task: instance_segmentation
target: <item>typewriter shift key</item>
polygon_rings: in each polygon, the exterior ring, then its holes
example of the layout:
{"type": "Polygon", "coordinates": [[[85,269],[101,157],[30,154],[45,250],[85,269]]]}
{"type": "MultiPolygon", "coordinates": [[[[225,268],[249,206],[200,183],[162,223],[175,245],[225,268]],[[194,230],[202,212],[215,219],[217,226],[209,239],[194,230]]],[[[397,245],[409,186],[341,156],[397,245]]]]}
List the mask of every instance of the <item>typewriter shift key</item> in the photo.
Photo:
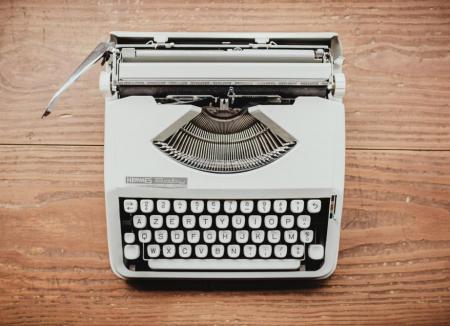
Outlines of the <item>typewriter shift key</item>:
{"type": "Polygon", "coordinates": [[[124,257],[129,260],[134,260],[140,257],[140,246],[138,245],[125,245],[124,250],[124,257]]]}
{"type": "Polygon", "coordinates": [[[316,260],[318,260],[323,259],[324,255],[324,247],[321,245],[310,245],[308,249],[308,255],[311,259],[316,260]]]}

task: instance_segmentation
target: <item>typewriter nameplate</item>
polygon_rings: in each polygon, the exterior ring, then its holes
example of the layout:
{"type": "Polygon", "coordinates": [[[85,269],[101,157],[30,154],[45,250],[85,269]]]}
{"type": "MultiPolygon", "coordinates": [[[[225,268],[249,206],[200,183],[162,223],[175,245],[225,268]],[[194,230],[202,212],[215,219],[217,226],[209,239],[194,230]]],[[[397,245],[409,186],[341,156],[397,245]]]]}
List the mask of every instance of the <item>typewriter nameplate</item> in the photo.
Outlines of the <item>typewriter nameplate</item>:
{"type": "Polygon", "coordinates": [[[187,178],[183,177],[146,177],[126,176],[126,184],[143,184],[151,187],[166,188],[187,188],[187,178]]]}

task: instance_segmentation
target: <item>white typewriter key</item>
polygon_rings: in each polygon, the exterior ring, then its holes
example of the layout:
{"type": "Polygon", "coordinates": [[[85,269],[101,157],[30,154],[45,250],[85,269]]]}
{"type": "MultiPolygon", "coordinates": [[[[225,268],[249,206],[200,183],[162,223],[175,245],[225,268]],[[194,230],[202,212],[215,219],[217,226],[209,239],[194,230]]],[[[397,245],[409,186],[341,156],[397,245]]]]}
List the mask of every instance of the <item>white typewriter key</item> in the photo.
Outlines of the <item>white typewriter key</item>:
{"type": "Polygon", "coordinates": [[[201,215],[199,218],[199,226],[204,229],[207,229],[211,227],[212,225],[212,219],[211,215],[201,215]]]}
{"type": "Polygon", "coordinates": [[[133,224],[135,228],[143,228],[145,227],[147,223],[147,219],[145,215],[134,215],[133,218],[133,224]]]}
{"type": "Polygon", "coordinates": [[[240,253],[240,246],[236,245],[231,245],[227,246],[227,253],[228,257],[232,258],[236,258],[239,257],[240,253]]]}
{"type": "Polygon", "coordinates": [[[244,248],[244,256],[247,258],[254,258],[256,255],[256,246],[254,245],[245,245],[244,248]]]}
{"type": "Polygon", "coordinates": [[[264,214],[268,213],[269,212],[271,207],[271,203],[270,200],[259,200],[257,204],[257,209],[259,213],[264,214]]]}
{"type": "Polygon", "coordinates": [[[151,215],[149,219],[150,223],[150,227],[153,228],[161,228],[163,225],[163,217],[160,215],[151,215]]]}
{"type": "Polygon", "coordinates": [[[125,245],[124,250],[124,257],[128,260],[132,260],[136,259],[140,257],[140,246],[138,245],[125,245]]]}
{"type": "Polygon", "coordinates": [[[302,200],[291,200],[290,205],[290,209],[292,212],[293,213],[301,213],[303,211],[304,207],[304,201],[302,200]]]}
{"type": "Polygon", "coordinates": [[[278,230],[269,230],[267,234],[267,238],[270,243],[279,243],[281,238],[281,232],[278,230]]]}
{"type": "Polygon", "coordinates": [[[218,239],[219,237],[219,242],[224,243],[226,243],[225,244],[230,242],[232,237],[232,232],[229,230],[221,230],[220,229],[218,239]]]}
{"type": "Polygon", "coordinates": [[[297,226],[300,228],[308,228],[310,226],[311,222],[311,217],[308,215],[299,215],[297,219],[297,226]]]}
{"type": "Polygon", "coordinates": [[[173,230],[175,231],[171,231],[171,241],[174,243],[178,244],[182,242],[183,242],[184,238],[184,232],[181,230],[173,230]]]}
{"type": "Polygon", "coordinates": [[[179,246],[179,253],[180,257],[185,258],[189,258],[191,256],[192,250],[191,245],[184,244],[179,246]]]}
{"type": "Polygon", "coordinates": [[[186,200],[174,200],[173,204],[174,208],[173,206],[175,212],[181,214],[185,213],[187,209],[187,204],[186,200]]]}
{"type": "Polygon", "coordinates": [[[269,245],[260,245],[258,249],[259,255],[262,258],[269,258],[271,256],[272,252],[272,247],[269,245]]]}
{"type": "Polygon", "coordinates": [[[254,204],[252,200],[242,200],[240,203],[240,209],[241,213],[248,214],[252,212],[254,207],[254,204]]]}
{"type": "Polygon", "coordinates": [[[189,230],[191,231],[187,231],[187,239],[189,243],[193,243],[194,244],[199,242],[200,238],[200,231],[198,230],[189,230]]]}
{"type": "Polygon", "coordinates": [[[195,248],[195,256],[198,258],[205,258],[207,256],[208,252],[208,247],[205,245],[196,245],[195,248]]]}
{"type": "Polygon", "coordinates": [[[224,211],[229,214],[232,214],[236,212],[237,210],[237,201],[235,200],[225,200],[224,203],[224,211]]]}
{"type": "Polygon", "coordinates": [[[154,207],[154,205],[153,200],[149,199],[144,199],[140,201],[140,210],[144,213],[150,213],[153,211],[154,207]]]}
{"type": "Polygon", "coordinates": [[[287,246],[285,245],[276,245],[274,248],[274,254],[276,258],[282,258],[286,257],[287,253],[287,246]]]}
{"type": "Polygon", "coordinates": [[[167,215],[166,220],[166,226],[171,229],[178,228],[179,224],[179,216],[177,215],[167,215]]]}
{"type": "Polygon", "coordinates": [[[168,200],[158,200],[157,203],[157,211],[162,214],[167,213],[170,211],[170,201],[168,200]]]}
{"type": "Polygon", "coordinates": [[[147,253],[150,258],[155,258],[159,256],[160,254],[160,246],[158,245],[152,244],[154,245],[148,245],[147,248],[147,253]]]}
{"type": "Polygon", "coordinates": [[[264,219],[264,223],[266,228],[271,229],[276,228],[276,227],[278,223],[278,216],[274,215],[266,215],[264,219]]]}
{"type": "Polygon", "coordinates": [[[168,237],[168,233],[167,230],[157,230],[153,232],[155,233],[154,234],[155,240],[157,243],[163,243],[167,242],[168,237]]]}
{"type": "Polygon", "coordinates": [[[127,213],[134,213],[136,212],[138,207],[137,200],[131,199],[125,199],[123,205],[124,203],[124,211],[127,213]]]}
{"type": "Polygon", "coordinates": [[[313,244],[308,247],[308,255],[311,259],[315,260],[319,260],[323,259],[324,255],[324,249],[323,245],[319,244],[313,244]]]}
{"type": "Polygon", "coordinates": [[[204,202],[201,200],[192,200],[191,203],[191,209],[192,213],[196,213],[197,214],[202,213],[204,209],[204,202]]]}
{"type": "Polygon", "coordinates": [[[232,218],[232,224],[233,228],[240,229],[244,227],[245,223],[245,217],[242,215],[234,215],[232,218]]]}
{"type": "Polygon", "coordinates": [[[262,219],[260,215],[250,215],[248,219],[249,227],[255,229],[260,227],[262,222],[262,219]]]}
{"type": "Polygon", "coordinates": [[[171,258],[175,256],[176,253],[176,249],[174,245],[163,245],[162,252],[163,250],[163,256],[167,258],[171,258]]]}
{"type": "Polygon", "coordinates": [[[241,244],[247,243],[249,238],[249,232],[246,230],[238,230],[240,231],[236,231],[236,241],[241,244]]]}
{"type": "Polygon", "coordinates": [[[216,231],[214,230],[207,230],[203,232],[203,236],[204,242],[209,243],[207,244],[214,243],[216,240],[216,231]]]}
{"type": "Polygon", "coordinates": [[[223,257],[224,253],[224,246],[222,245],[213,245],[211,249],[211,253],[214,258],[219,258],[223,257]]]}
{"type": "Polygon", "coordinates": [[[229,221],[229,217],[226,215],[217,215],[216,218],[216,227],[220,229],[223,229],[228,227],[229,221]]]}
{"type": "Polygon", "coordinates": [[[293,227],[294,225],[294,216],[292,215],[283,215],[281,218],[281,227],[287,229],[289,229],[293,227]]]}
{"type": "Polygon", "coordinates": [[[308,200],[307,205],[307,209],[309,213],[316,213],[320,212],[321,208],[321,202],[319,199],[316,199],[312,200],[308,200]]]}
{"type": "Polygon", "coordinates": [[[134,243],[135,239],[135,234],[130,232],[131,233],[125,233],[124,236],[124,242],[130,244],[134,243]]]}
{"type": "Polygon", "coordinates": [[[296,258],[300,258],[303,257],[304,253],[304,245],[300,245],[296,244],[297,245],[292,245],[291,249],[291,253],[292,257],[296,258]]]}
{"type": "Polygon", "coordinates": [[[313,240],[313,231],[311,230],[303,230],[301,231],[300,232],[300,238],[301,242],[306,243],[311,243],[313,240]]]}
{"type": "Polygon", "coordinates": [[[256,231],[252,231],[251,238],[252,236],[252,242],[254,243],[258,243],[258,244],[263,242],[264,241],[264,237],[265,235],[264,231],[260,230],[254,230],[256,231]]]}
{"type": "Polygon", "coordinates": [[[138,233],[138,238],[141,243],[147,243],[151,241],[151,232],[148,230],[140,230],[138,233]]]}
{"type": "Polygon", "coordinates": [[[217,213],[219,212],[220,208],[220,201],[216,200],[208,200],[207,203],[207,211],[212,214],[217,213]]]}
{"type": "Polygon", "coordinates": [[[184,215],[182,218],[182,223],[183,227],[187,229],[191,229],[195,227],[195,216],[193,215],[184,215]]]}
{"type": "Polygon", "coordinates": [[[286,212],[287,208],[287,201],[285,200],[275,200],[274,203],[274,211],[281,214],[286,212]]]}
{"type": "Polygon", "coordinates": [[[287,243],[295,243],[297,240],[298,236],[298,232],[295,230],[288,230],[284,232],[284,241],[287,243]]]}

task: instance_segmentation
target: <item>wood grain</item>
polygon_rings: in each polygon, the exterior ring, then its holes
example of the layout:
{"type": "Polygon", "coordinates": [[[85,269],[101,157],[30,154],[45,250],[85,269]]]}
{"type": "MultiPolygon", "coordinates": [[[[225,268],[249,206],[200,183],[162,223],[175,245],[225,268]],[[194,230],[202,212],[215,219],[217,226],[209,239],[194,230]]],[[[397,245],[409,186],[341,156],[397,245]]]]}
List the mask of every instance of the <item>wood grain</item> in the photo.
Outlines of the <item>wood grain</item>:
{"type": "Polygon", "coordinates": [[[126,323],[131,325],[144,323],[173,325],[186,324],[244,324],[248,325],[277,324],[346,324],[372,325],[378,322],[385,325],[445,325],[450,319],[450,157],[447,152],[379,151],[349,150],[347,154],[346,192],[340,258],[337,271],[331,279],[319,283],[283,282],[153,282],[141,284],[130,284],[116,278],[109,269],[107,251],[102,178],[102,148],[77,146],[1,146],[0,151],[0,192],[2,196],[0,202],[0,309],[1,323],[10,325],[29,324],[37,325],[126,323]]]}
{"type": "Polygon", "coordinates": [[[110,30],[183,31],[333,31],[340,33],[346,57],[345,71],[348,80],[346,101],[347,117],[347,143],[349,148],[434,149],[450,149],[450,32],[450,1],[377,1],[376,5],[371,1],[316,1],[312,2],[292,1],[212,1],[204,0],[172,1],[76,1],[62,2],[49,0],[37,1],[0,1],[0,96],[2,100],[2,116],[0,122],[0,143],[8,144],[103,144],[103,101],[97,87],[98,68],[85,77],[62,98],[54,116],[44,121],[40,121],[41,112],[54,92],[94,46],[100,41],[106,39],[110,30]]]}
{"type": "Polygon", "coordinates": [[[450,319],[450,2],[446,1],[263,1],[208,1],[204,0],[128,1],[38,1],[2,0],[0,7],[0,325],[102,325],[106,324],[153,325],[449,325],[450,319]],[[205,281],[127,283],[115,277],[109,269],[106,238],[103,180],[103,101],[97,88],[98,66],[62,97],[54,115],[40,121],[41,112],[51,95],[96,43],[105,39],[111,30],[152,31],[334,31],[340,34],[346,58],[347,94],[345,98],[347,121],[346,191],[338,268],[330,279],[320,282],[277,281],[271,282],[205,281]]]}

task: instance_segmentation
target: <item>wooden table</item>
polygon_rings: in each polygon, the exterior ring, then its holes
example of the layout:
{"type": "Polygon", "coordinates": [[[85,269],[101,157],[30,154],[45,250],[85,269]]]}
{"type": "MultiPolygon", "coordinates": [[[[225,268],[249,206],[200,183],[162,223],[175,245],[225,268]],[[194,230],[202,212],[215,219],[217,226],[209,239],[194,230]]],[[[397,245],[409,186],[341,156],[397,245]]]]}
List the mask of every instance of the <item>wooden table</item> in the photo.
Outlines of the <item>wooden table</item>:
{"type": "Polygon", "coordinates": [[[450,322],[450,1],[320,1],[310,2],[280,1],[210,1],[206,0],[164,1],[3,1],[0,5],[0,322],[6,325],[92,325],[111,324],[144,325],[227,324],[259,325],[268,324],[443,325],[450,322]],[[110,30],[151,31],[334,31],[340,34],[346,57],[347,93],[345,99],[347,114],[347,158],[345,203],[339,263],[335,274],[328,280],[320,282],[151,282],[140,284],[127,283],[115,277],[110,270],[107,250],[102,166],[103,152],[103,100],[97,88],[99,67],[83,78],[62,98],[54,114],[44,121],[40,119],[43,108],[55,90],[98,41],[106,39],[110,30]]]}

